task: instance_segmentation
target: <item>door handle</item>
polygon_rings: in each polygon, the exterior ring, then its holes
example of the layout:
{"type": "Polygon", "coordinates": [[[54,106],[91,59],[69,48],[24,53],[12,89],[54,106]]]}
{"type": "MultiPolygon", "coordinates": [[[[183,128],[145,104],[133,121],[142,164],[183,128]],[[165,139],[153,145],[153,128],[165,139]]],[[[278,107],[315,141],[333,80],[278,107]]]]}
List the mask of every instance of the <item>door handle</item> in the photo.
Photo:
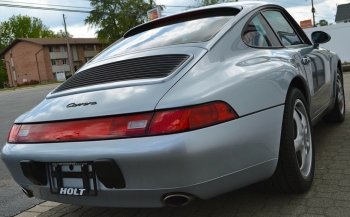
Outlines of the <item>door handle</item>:
{"type": "Polygon", "coordinates": [[[309,64],[310,62],[310,58],[307,56],[306,56],[302,58],[302,64],[305,65],[309,64]]]}

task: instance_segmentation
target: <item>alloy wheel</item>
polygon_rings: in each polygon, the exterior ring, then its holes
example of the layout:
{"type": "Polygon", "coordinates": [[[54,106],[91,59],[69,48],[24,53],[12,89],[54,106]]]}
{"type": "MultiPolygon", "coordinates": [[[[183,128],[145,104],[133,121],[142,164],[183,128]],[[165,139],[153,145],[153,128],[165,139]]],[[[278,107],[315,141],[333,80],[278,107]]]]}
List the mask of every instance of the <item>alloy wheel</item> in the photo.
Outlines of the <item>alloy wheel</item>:
{"type": "Polygon", "coordinates": [[[303,103],[299,98],[295,101],[293,114],[294,126],[293,134],[294,136],[294,144],[297,161],[302,176],[305,180],[309,179],[312,166],[312,140],[310,127],[310,123],[308,117],[307,112],[303,103]]]}

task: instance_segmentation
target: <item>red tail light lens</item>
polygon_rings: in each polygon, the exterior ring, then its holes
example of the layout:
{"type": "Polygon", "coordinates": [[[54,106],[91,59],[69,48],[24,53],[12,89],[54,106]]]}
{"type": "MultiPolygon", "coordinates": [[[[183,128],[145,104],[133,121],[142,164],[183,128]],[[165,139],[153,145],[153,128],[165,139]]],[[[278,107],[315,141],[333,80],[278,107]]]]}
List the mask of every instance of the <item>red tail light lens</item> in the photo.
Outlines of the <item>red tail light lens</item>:
{"type": "Polygon", "coordinates": [[[213,125],[227,121],[238,117],[231,107],[224,103],[220,102],[218,103],[212,103],[189,108],[178,109],[163,111],[156,112],[152,121],[149,132],[149,135],[172,133],[191,130],[197,129],[213,125]]]}
{"type": "Polygon", "coordinates": [[[109,139],[136,137],[151,135],[167,134],[197,129],[213,125],[237,118],[236,114],[230,106],[222,102],[216,102],[193,107],[176,109],[171,110],[140,114],[82,120],[67,121],[47,123],[33,124],[14,125],[11,130],[8,139],[8,143],[24,143],[47,142],[80,141],[90,140],[109,139]]]}
{"type": "Polygon", "coordinates": [[[21,127],[21,125],[19,125],[15,124],[15,126],[14,124],[9,134],[8,138],[8,142],[12,143],[17,141],[16,140],[16,139],[19,131],[21,127]]]}
{"type": "MultiPolygon", "coordinates": [[[[129,115],[121,117],[97,118],[99,119],[80,120],[59,122],[36,124],[27,124],[23,125],[18,129],[13,127],[10,134],[14,139],[8,141],[10,142],[21,142],[25,143],[40,142],[50,142],[75,141],[121,138],[126,137],[134,137],[146,135],[147,130],[147,126],[152,116],[152,112],[147,114],[137,115],[129,115]]],[[[21,125],[13,125],[17,127],[21,125]]]]}

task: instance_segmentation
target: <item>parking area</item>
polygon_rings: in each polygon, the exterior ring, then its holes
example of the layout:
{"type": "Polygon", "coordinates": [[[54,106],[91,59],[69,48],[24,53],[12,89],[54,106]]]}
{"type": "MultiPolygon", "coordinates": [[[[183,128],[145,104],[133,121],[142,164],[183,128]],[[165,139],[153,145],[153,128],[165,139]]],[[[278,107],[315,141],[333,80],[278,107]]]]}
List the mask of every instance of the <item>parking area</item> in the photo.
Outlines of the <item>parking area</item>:
{"type": "Polygon", "coordinates": [[[205,201],[197,199],[186,206],[177,208],[172,208],[168,207],[147,209],[107,208],[82,206],[45,202],[26,211],[16,216],[24,217],[35,216],[43,217],[78,216],[102,216],[139,217],[196,216],[216,216],[220,217],[231,216],[350,216],[350,73],[344,73],[344,81],[346,100],[346,109],[347,117],[344,123],[340,124],[326,124],[322,122],[318,123],[314,128],[314,141],[316,152],[316,165],[314,182],[312,188],[307,193],[301,194],[276,194],[269,191],[260,183],[213,198],[205,201]]]}

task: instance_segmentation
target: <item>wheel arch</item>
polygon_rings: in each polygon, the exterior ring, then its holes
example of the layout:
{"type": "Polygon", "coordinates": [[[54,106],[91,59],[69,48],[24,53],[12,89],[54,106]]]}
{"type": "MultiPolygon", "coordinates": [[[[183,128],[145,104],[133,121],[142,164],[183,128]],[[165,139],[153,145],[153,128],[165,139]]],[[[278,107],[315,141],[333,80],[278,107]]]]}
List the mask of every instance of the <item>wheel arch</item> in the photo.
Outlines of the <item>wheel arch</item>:
{"type": "MultiPolygon", "coordinates": [[[[334,72],[333,79],[332,96],[335,101],[336,95],[336,87],[337,83],[336,85],[337,79],[337,69],[339,69],[341,75],[343,78],[343,73],[341,61],[338,57],[336,65],[337,63],[336,67],[334,63],[334,70],[335,68],[334,72]]],[[[331,104],[334,105],[334,103],[331,104]]],[[[333,107],[332,105],[331,107],[333,107]]]]}
{"type": "Polygon", "coordinates": [[[343,75],[344,75],[341,61],[339,58],[337,64],[337,69],[339,69],[341,75],[344,80],[343,75]]]}
{"type": "Polygon", "coordinates": [[[293,78],[290,83],[289,88],[288,90],[292,88],[293,87],[298,88],[303,94],[306,100],[310,111],[311,111],[310,108],[311,107],[310,104],[311,100],[310,93],[306,80],[299,76],[297,76],[293,78]]]}

